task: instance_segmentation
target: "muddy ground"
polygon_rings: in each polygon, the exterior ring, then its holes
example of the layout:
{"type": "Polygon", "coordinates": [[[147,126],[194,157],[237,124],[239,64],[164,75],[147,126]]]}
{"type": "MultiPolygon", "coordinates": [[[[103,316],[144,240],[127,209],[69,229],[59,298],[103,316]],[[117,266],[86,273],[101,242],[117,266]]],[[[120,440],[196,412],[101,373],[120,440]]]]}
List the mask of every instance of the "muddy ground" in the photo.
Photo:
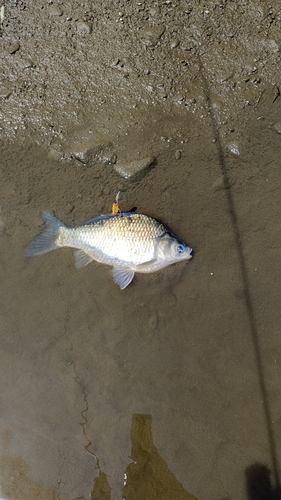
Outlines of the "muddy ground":
{"type": "Polygon", "coordinates": [[[245,500],[280,499],[281,416],[280,411],[281,368],[280,323],[281,273],[280,263],[281,221],[280,195],[281,111],[280,88],[281,8],[279,1],[219,1],[201,2],[146,1],[56,2],[4,0],[0,5],[1,34],[0,85],[1,164],[0,203],[1,404],[0,497],[4,500],[117,500],[166,499],[189,500],[245,500]],[[140,275],[121,293],[104,265],[93,264],[76,271],[71,250],[64,249],[32,260],[22,256],[23,248],[41,228],[40,212],[46,209],[68,224],[79,224],[96,215],[109,211],[117,190],[124,211],[136,205],[139,211],[160,218],[194,249],[194,258],[151,275],[140,275]]]}

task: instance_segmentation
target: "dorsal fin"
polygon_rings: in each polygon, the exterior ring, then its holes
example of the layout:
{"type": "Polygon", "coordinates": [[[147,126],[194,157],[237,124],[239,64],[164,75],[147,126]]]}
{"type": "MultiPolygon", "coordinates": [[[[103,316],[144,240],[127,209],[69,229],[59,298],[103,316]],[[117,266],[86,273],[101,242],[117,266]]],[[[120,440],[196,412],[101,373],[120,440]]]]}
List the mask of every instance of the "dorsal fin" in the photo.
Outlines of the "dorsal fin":
{"type": "Polygon", "coordinates": [[[122,212],[115,214],[102,214],[89,220],[84,223],[87,224],[92,224],[97,222],[101,220],[105,220],[118,217],[124,217],[132,215],[132,211],[127,211],[129,212],[122,212]]]}

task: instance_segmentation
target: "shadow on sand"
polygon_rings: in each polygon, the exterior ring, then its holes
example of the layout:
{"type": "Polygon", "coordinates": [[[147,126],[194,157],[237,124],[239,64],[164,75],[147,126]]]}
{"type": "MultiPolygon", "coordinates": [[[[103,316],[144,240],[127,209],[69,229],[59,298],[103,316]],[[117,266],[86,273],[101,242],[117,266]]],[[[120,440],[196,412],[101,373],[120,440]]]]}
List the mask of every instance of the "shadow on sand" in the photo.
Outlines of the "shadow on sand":
{"type": "Polygon", "coordinates": [[[224,152],[221,141],[216,118],[210,95],[210,89],[204,73],[204,69],[200,55],[197,49],[197,55],[200,75],[203,83],[207,110],[209,114],[212,128],[213,135],[217,150],[218,161],[220,166],[223,179],[225,196],[227,201],[230,220],[235,240],[240,267],[240,274],[243,285],[245,306],[248,319],[248,327],[251,338],[261,398],[263,405],[264,418],[272,466],[272,480],[274,484],[273,486],[270,479],[270,471],[264,464],[254,464],[246,469],[246,476],[247,494],[249,500],[280,500],[280,478],[278,458],[272,423],[271,411],[268,392],[266,385],[260,345],[259,335],[250,286],[249,274],[243,246],[243,242],[240,229],[229,176],[224,152]]]}
{"type": "MultiPolygon", "coordinates": [[[[197,500],[196,497],[187,492],[169,469],[167,464],[159,454],[157,449],[153,442],[152,431],[152,416],[143,414],[135,414],[132,416],[131,437],[132,446],[131,455],[132,463],[129,464],[124,475],[124,486],[122,490],[122,498],[125,500],[155,500],[159,499],[164,500],[197,500]]],[[[105,474],[101,472],[94,482],[94,487],[91,496],[91,500],[111,500],[111,490],[106,478],[105,474]]]]}
{"type": "Polygon", "coordinates": [[[271,479],[271,474],[270,469],[266,466],[262,464],[257,463],[252,465],[246,469],[246,484],[247,494],[248,500],[281,500],[281,492],[280,485],[273,485],[271,479]]]}

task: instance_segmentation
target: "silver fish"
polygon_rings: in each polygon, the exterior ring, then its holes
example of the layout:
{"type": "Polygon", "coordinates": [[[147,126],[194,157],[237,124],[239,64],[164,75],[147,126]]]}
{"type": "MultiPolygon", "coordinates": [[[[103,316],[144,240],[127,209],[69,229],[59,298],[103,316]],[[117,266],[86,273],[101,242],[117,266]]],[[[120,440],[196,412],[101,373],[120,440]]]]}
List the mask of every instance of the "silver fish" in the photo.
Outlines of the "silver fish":
{"type": "Polygon", "coordinates": [[[150,216],[129,212],[121,212],[117,214],[102,215],[87,221],[84,225],[73,227],[65,225],[52,215],[46,212],[42,212],[42,217],[46,224],[42,233],[38,235],[29,243],[24,252],[25,256],[34,256],[41,255],[61,247],[71,247],[77,249],[75,253],[75,264],[77,268],[83,267],[94,260],[112,266],[112,274],[114,280],[122,290],[127,287],[133,279],[135,272],[146,273],[154,272],[178,261],[191,259],[192,255],[192,249],[177,237],[163,224],[150,216]]]}

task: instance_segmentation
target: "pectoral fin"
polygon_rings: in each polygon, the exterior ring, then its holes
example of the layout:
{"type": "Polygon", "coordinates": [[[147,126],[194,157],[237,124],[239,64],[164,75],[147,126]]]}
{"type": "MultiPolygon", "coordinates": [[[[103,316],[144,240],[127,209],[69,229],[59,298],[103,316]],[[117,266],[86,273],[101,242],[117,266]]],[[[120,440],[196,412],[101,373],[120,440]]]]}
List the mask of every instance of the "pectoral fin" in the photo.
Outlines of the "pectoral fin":
{"type": "Polygon", "coordinates": [[[90,256],[82,250],[78,250],[74,253],[75,259],[75,266],[76,268],[80,268],[85,266],[92,262],[94,259],[94,258],[90,256]]]}
{"type": "Polygon", "coordinates": [[[135,273],[131,269],[119,268],[113,268],[111,272],[116,285],[117,283],[121,290],[125,289],[131,282],[133,278],[135,273]]]}
{"type": "Polygon", "coordinates": [[[148,272],[152,272],[155,265],[158,262],[156,258],[149,261],[143,262],[143,263],[138,265],[137,268],[137,272],[143,272],[147,273],[148,272]]]}

